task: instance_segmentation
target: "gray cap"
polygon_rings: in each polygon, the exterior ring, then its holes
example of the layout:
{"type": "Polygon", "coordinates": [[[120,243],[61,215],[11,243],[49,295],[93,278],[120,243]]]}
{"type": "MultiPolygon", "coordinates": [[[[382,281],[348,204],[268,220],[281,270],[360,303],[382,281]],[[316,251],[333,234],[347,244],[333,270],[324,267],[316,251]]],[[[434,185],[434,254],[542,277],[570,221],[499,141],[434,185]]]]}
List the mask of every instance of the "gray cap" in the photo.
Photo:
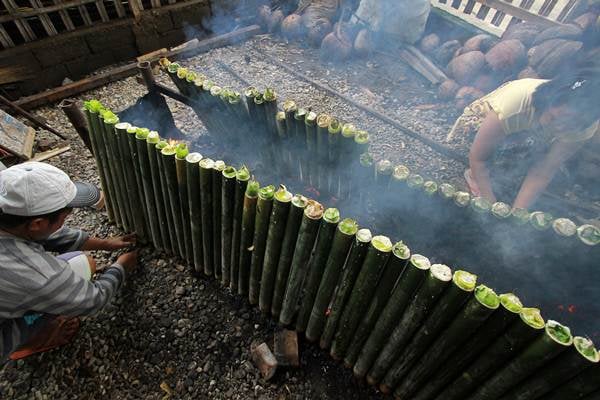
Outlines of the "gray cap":
{"type": "Polygon", "coordinates": [[[61,170],[49,164],[38,162],[27,162],[10,167],[0,172],[0,208],[3,213],[21,216],[34,216],[47,214],[67,207],[74,208],[93,206],[101,199],[101,194],[98,188],[91,184],[71,181],[68,175],[61,170]]]}

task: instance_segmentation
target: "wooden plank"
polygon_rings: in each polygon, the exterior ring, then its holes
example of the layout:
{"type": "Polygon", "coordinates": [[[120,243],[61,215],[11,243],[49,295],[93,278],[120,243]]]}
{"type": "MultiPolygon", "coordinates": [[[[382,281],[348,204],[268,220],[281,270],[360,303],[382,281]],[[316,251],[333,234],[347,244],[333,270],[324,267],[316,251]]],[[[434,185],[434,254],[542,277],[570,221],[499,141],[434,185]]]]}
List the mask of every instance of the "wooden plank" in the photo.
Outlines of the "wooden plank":
{"type": "Polygon", "coordinates": [[[151,4],[152,8],[159,8],[161,7],[161,3],[160,0],[151,0],[151,4]]]}
{"type": "Polygon", "coordinates": [[[136,20],[138,20],[140,16],[142,11],[144,10],[143,5],[140,0],[130,0],[128,1],[130,9],[136,20]]]}
{"type": "Polygon", "coordinates": [[[16,118],[0,109],[0,146],[20,158],[28,160],[32,157],[33,144],[35,135],[34,129],[24,124],[16,118]]]}
{"type": "Polygon", "coordinates": [[[107,22],[109,21],[109,17],[103,2],[103,0],[99,0],[95,2],[96,8],[97,8],[100,15],[101,19],[103,22],[107,22]]]}
{"type": "MultiPolygon", "coordinates": [[[[26,109],[30,109],[61,100],[106,84],[121,79],[134,75],[138,72],[137,62],[112,69],[103,73],[33,95],[19,99],[12,103],[26,109]]],[[[168,57],[179,56],[188,56],[208,51],[212,49],[225,46],[245,40],[260,33],[262,29],[257,25],[252,25],[225,34],[205,39],[196,43],[191,47],[176,51],[172,50],[163,55],[168,57]]],[[[157,60],[161,57],[157,55],[152,62],[157,60]]]]}
{"type": "Polygon", "coordinates": [[[13,47],[15,46],[13,40],[3,26],[0,23],[0,42],[4,48],[8,48],[13,47]]]}
{"type": "Polygon", "coordinates": [[[30,65],[17,64],[12,65],[0,68],[0,85],[10,83],[19,82],[24,80],[31,79],[36,77],[36,70],[30,65]]]}
{"type": "MultiPolygon", "coordinates": [[[[54,36],[58,34],[57,30],[49,17],[46,13],[39,14],[39,19],[43,26],[49,36],[54,36]]],[[[33,9],[38,9],[44,7],[40,0],[29,0],[31,5],[33,9]]]]}
{"type": "Polygon", "coordinates": [[[48,150],[40,153],[36,153],[34,157],[30,160],[41,162],[64,153],[71,150],[71,146],[69,145],[65,145],[67,146],[64,146],[53,149],[48,150]]]}
{"type": "MultiPolygon", "coordinates": [[[[462,20],[476,28],[480,30],[494,35],[499,37],[504,33],[498,27],[489,25],[484,23],[480,20],[474,16],[469,14],[460,13],[455,9],[447,5],[439,3],[436,3],[434,7],[446,13],[455,18],[462,20]]],[[[478,2],[482,2],[482,0],[478,0],[478,2]]]]}
{"type": "MultiPolygon", "coordinates": [[[[78,5],[78,10],[83,20],[85,26],[92,26],[93,22],[85,5],[78,5]]],[[[90,0],[91,3],[94,0],[90,0]]]]}
{"type": "MultiPolygon", "coordinates": [[[[69,14],[66,10],[67,9],[60,9],[62,10],[58,10],[59,16],[60,16],[63,23],[68,31],[72,31],[76,29],[73,22],[69,14]]],[[[62,4],[62,0],[53,0],[54,4],[58,5],[62,4]]]]}
{"type": "MultiPolygon", "coordinates": [[[[28,42],[38,39],[29,25],[24,19],[20,18],[15,19],[11,18],[10,20],[13,20],[24,39],[27,43],[28,42]]],[[[13,0],[2,0],[3,3],[7,10],[8,10],[9,14],[13,14],[17,13],[18,6],[16,4],[13,0]]]]}
{"type": "Polygon", "coordinates": [[[411,45],[406,45],[405,48],[417,58],[440,82],[442,82],[449,79],[443,71],[436,65],[425,55],[417,48],[411,45]]]}
{"type": "Polygon", "coordinates": [[[547,16],[549,19],[558,21],[558,19],[563,10],[569,5],[570,1],[568,0],[560,0],[554,2],[552,9],[549,10],[547,16]]]}

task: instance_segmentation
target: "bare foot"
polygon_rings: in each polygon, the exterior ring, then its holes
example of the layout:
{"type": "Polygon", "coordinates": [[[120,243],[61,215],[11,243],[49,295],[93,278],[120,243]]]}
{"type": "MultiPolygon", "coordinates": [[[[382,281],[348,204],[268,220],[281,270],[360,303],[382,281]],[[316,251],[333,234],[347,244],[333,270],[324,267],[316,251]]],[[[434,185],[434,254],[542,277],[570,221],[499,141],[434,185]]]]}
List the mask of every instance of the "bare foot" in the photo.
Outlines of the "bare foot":
{"type": "Polygon", "coordinates": [[[481,195],[479,188],[477,184],[473,178],[471,171],[471,169],[466,169],[464,173],[464,177],[467,184],[472,195],[477,197],[481,195]]]}

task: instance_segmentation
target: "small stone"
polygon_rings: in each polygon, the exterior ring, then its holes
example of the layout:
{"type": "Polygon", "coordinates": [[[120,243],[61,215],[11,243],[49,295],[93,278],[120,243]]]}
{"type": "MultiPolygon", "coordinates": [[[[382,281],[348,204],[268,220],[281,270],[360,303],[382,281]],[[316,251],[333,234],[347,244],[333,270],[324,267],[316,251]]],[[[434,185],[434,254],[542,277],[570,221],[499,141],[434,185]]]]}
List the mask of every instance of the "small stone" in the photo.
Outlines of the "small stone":
{"type": "Polygon", "coordinates": [[[216,385],[216,381],[213,379],[214,380],[210,380],[209,385],[209,386],[213,387],[212,386],[216,385]]]}
{"type": "Polygon", "coordinates": [[[175,289],[175,294],[178,296],[183,296],[185,293],[185,288],[182,286],[177,286],[175,289]]]}

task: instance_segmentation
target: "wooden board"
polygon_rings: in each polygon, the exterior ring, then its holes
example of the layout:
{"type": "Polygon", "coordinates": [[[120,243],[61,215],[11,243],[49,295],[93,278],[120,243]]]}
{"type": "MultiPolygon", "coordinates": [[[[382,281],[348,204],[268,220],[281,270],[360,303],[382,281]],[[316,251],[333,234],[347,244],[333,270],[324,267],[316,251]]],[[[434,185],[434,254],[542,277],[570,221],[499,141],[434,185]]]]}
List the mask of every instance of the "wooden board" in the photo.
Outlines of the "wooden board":
{"type": "Polygon", "coordinates": [[[28,160],[32,157],[33,146],[35,134],[34,129],[25,125],[14,117],[0,109],[0,147],[14,155],[20,158],[28,160]]]}

